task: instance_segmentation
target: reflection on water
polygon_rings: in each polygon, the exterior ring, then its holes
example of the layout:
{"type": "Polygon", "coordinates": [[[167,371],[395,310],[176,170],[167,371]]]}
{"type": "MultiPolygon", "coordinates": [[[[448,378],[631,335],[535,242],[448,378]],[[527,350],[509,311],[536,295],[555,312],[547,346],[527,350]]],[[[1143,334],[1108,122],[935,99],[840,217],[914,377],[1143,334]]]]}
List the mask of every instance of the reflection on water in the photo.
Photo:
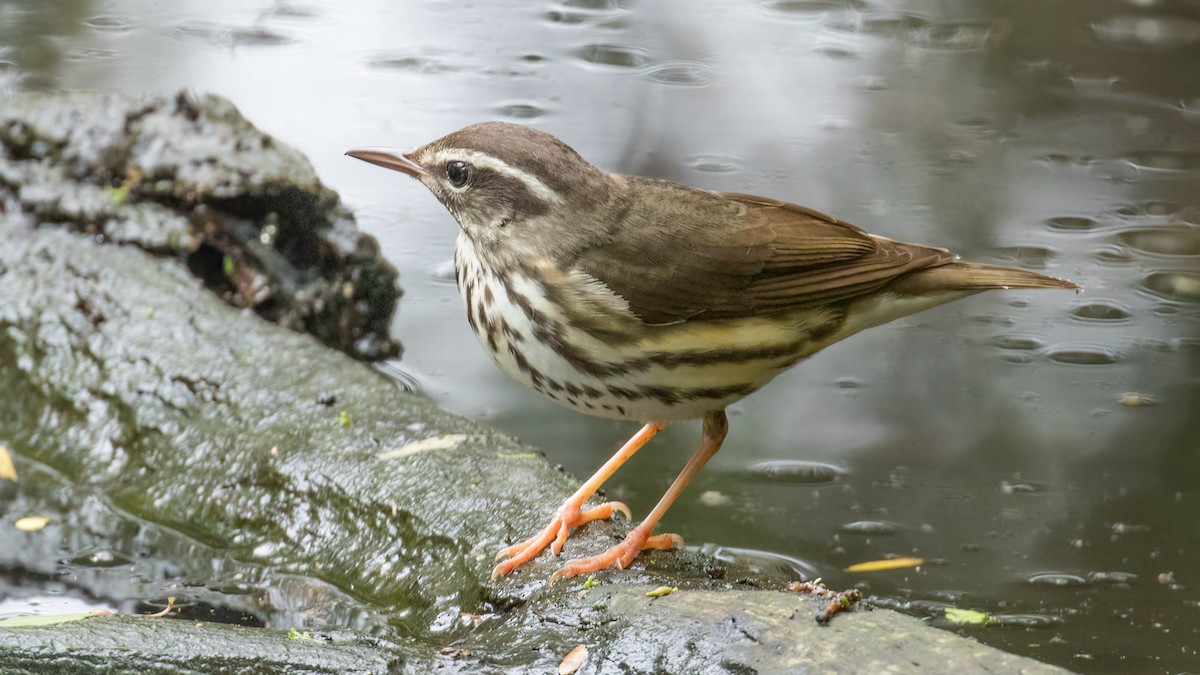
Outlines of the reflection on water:
{"type": "MultiPolygon", "coordinates": [[[[950,605],[993,614],[993,625],[962,629],[981,640],[1084,671],[1123,668],[1186,669],[1196,658],[1200,495],[1200,181],[1200,19],[1193,4],[1080,0],[1066,2],[791,0],[748,4],[579,0],[528,5],[361,2],[77,2],[0,3],[0,97],[29,87],[169,92],[181,87],[225,93],[264,128],[305,151],[401,268],[407,293],[395,326],[407,349],[402,369],[445,406],[512,430],[578,474],[588,474],[632,429],[555,408],[497,373],[466,327],[456,291],[444,280],[456,227],[440,205],[416,184],[341,157],[347,147],[384,144],[414,146],[480,119],[501,117],[533,124],[560,136],[604,168],[798,201],[894,238],[949,246],[969,258],[1016,264],[1073,279],[1087,292],[995,292],[877,328],[818,355],[733,410],[728,445],[663,523],[689,539],[841,586],[859,585],[880,604],[939,619],[950,605]],[[851,563],[910,554],[927,560],[920,568],[864,574],[842,572],[851,563]]],[[[691,452],[697,429],[678,424],[616,477],[608,489],[644,514],[691,452]]]]}

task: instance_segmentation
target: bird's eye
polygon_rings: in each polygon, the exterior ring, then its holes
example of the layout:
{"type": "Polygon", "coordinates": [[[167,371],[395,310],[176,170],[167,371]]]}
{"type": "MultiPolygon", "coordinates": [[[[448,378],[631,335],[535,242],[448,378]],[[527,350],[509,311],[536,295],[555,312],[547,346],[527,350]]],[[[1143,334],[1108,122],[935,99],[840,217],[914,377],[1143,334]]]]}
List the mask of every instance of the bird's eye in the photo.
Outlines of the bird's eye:
{"type": "Polygon", "coordinates": [[[451,161],[446,166],[446,171],[449,182],[455,187],[462,187],[467,183],[469,176],[469,169],[467,164],[462,161],[451,161]]]}

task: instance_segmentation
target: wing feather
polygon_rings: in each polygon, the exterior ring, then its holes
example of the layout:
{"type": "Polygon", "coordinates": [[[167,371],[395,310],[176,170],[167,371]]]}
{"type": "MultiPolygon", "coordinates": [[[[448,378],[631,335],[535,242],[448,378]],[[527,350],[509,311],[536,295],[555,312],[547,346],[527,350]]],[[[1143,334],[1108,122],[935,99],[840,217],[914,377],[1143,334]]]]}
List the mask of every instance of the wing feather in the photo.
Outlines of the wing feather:
{"type": "Polygon", "coordinates": [[[663,181],[642,180],[641,200],[626,212],[625,220],[614,228],[611,239],[582,253],[575,261],[576,268],[598,279],[627,302],[630,310],[648,324],[673,323],[694,319],[718,320],[772,314],[844,300],[869,293],[914,270],[945,264],[955,258],[943,249],[901,243],[869,234],[854,226],[798,205],[744,194],[706,192],[663,181]]]}

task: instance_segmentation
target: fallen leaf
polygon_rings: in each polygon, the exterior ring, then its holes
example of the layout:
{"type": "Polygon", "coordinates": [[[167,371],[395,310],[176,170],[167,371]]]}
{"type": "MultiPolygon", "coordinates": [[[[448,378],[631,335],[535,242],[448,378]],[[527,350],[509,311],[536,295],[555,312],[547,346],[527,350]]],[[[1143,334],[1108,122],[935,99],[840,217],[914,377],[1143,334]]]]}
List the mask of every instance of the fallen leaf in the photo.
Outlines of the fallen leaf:
{"type": "Polygon", "coordinates": [[[4,446],[0,444],[0,479],[7,479],[15,482],[18,480],[15,468],[9,450],[4,446]]]}
{"type": "Polygon", "coordinates": [[[497,457],[509,459],[536,459],[539,455],[536,453],[497,453],[497,457]]]}
{"type": "Polygon", "coordinates": [[[585,644],[580,644],[565,656],[558,668],[558,675],[572,675],[585,663],[588,656],[588,650],[585,644]]]}
{"type": "Polygon", "coordinates": [[[991,616],[986,613],[973,610],[969,610],[956,608],[946,608],[945,613],[946,619],[957,625],[971,624],[974,625],[982,625],[991,621],[991,616]]]}
{"type": "Polygon", "coordinates": [[[468,436],[464,434],[448,434],[433,437],[413,442],[400,447],[377,454],[377,459],[384,460],[398,459],[422,452],[448,449],[456,446],[466,440],[468,436]]]}
{"type": "Polygon", "coordinates": [[[303,632],[293,627],[289,629],[287,636],[288,639],[295,640],[314,640],[313,636],[308,632],[303,632]]]}
{"type": "Polygon", "coordinates": [[[28,516],[18,519],[15,523],[15,527],[22,532],[37,532],[44,528],[50,521],[49,517],[39,516],[28,516]]]}
{"type": "Polygon", "coordinates": [[[659,587],[644,594],[648,597],[656,598],[668,595],[678,591],[678,587],[663,586],[659,587]]]}
{"type": "Polygon", "coordinates": [[[914,567],[923,564],[923,559],[914,557],[901,557],[889,559],[877,560],[855,564],[845,568],[844,572],[872,572],[914,567]]]}
{"type": "Polygon", "coordinates": [[[93,612],[50,615],[31,615],[10,617],[5,619],[0,619],[0,628],[21,628],[46,626],[72,622],[111,613],[106,610],[93,610],[93,612]]]}

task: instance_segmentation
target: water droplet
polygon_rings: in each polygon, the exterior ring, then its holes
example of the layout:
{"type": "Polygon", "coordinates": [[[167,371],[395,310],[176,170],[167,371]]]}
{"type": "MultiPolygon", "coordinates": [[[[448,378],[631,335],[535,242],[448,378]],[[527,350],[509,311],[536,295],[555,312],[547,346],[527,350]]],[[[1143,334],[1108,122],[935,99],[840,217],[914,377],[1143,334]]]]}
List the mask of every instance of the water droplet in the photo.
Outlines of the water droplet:
{"type": "Polygon", "coordinates": [[[1053,229],[1059,230],[1076,231],[1089,230],[1094,229],[1097,225],[1096,221],[1090,218],[1079,216],[1064,216],[1051,218],[1045,221],[1046,225],[1053,229]]]}
{"type": "Polygon", "coordinates": [[[1057,345],[1047,350],[1046,355],[1050,360],[1063,364],[1076,365],[1107,365],[1115,363],[1120,359],[1114,351],[1104,347],[1095,345],[1057,345]]]}
{"type": "Polygon", "coordinates": [[[1187,353],[1194,353],[1200,356],[1200,338],[1180,337],[1172,340],[1169,344],[1171,350],[1187,353]]]}
{"type": "Polygon", "coordinates": [[[857,49],[844,45],[829,43],[819,45],[814,48],[817,53],[836,59],[848,59],[860,57],[861,53],[857,49]]]}
{"type": "Polygon", "coordinates": [[[125,17],[114,15],[99,15],[84,21],[85,25],[97,31],[117,33],[122,33],[127,32],[132,29],[133,25],[131,21],[125,17]]]}
{"type": "Polygon", "coordinates": [[[858,78],[858,88],[864,91],[870,92],[877,91],[885,91],[891,86],[886,78],[879,76],[872,76],[868,75],[858,78]]]}
{"type": "Polygon", "coordinates": [[[979,50],[996,44],[1006,39],[1011,32],[1011,25],[1006,19],[997,19],[987,23],[951,23],[933,24],[909,32],[909,40],[916,45],[930,49],[965,51],[979,50]]]}
{"type": "Polygon", "coordinates": [[[698,498],[699,503],[706,506],[715,507],[727,506],[732,503],[732,499],[727,495],[719,491],[713,490],[709,490],[700,494],[698,498]]]}
{"type": "Polygon", "coordinates": [[[689,161],[689,164],[694,170],[707,173],[730,173],[738,171],[742,168],[741,162],[738,158],[731,155],[727,155],[713,153],[709,154],[700,154],[692,156],[689,161]]]}
{"type": "Polygon", "coordinates": [[[1149,395],[1137,392],[1127,392],[1120,397],[1119,404],[1126,407],[1147,407],[1155,405],[1157,401],[1149,395]]]}
{"type": "Polygon", "coordinates": [[[1064,573],[1039,573],[1028,577],[1026,581],[1031,585],[1064,587],[1071,586],[1083,586],[1088,583],[1083,577],[1076,575],[1064,573]]]}
{"type": "Polygon", "coordinates": [[[415,72],[421,74],[434,74],[452,72],[460,70],[461,66],[455,64],[447,57],[438,54],[425,52],[417,52],[409,50],[384,50],[371,53],[367,57],[366,62],[368,66],[379,69],[415,72]]]}
{"type": "Polygon", "coordinates": [[[1200,302],[1200,273],[1182,272],[1156,272],[1147,276],[1142,283],[1144,288],[1154,294],[1167,299],[1185,302],[1200,302]]]}
{"type": "Polygon", "coordinates": [[[648,64],[649,58],[646,51],[632,46],[611,44],[593,44],[582,47],[578,53],[579,58],[587,62],[599,65],[623,68],[642,68],[648,64]]]}
{"type": "Polygon", "coordinates": [[[445,259],[433,265],[429,270],[430,277],[435,280],[441,282],[455,282],[456,278],[454,261],[451,259],[445,259]]]}
{"type": "Polygon", "coordinates": [[[1150,201],[1139,204],[1127,205],[1114,209],[1115,214],[1124,218],[1164,217],[1169,216],[1173,216],[1179,209],[1177,205],[1171,202],[1155,201],[1150,201]]]}
{"type": "Polygon", "coordinates": [[[326,16],[326,12],[322,9],[312,6],[303,6],[287,3],[278,3],[262,11],[263,16],[267,16],[276,17],[282,19],[292,19],[309,20],[318,19],[326,16]]]}
{"type": "Polygon", "coordinates": [[[1000,258],[1004,261],[1024,267],[1044,268],[1057,256],[1057,252],[1050,249],[1036,246],[1019,246],[1017,247],[1003,247],[996,250],[1000,258]]]}
{"type": "Polygon", "coordinates": [[[545,114],[545,110],[537,104],[532,102],[510,102],[499,105],[496,112],[501,116],[516,119],[531,119],[539,117],[545,114]]]}
{"type": "Polygon", "coordinates": [[[1093,254],[1097,261],[1107,264],[1126,264],[1132,261],[1133,257],[1131,252],[1128,248],[1121,246],[1107,246],[1099,249],[1093,254]]]}
{"type": "Polygon", "coordinates": [[[821,462],[798,460],[770,460],[751,465],[748,470],[754,475],[774,482],[794,484],[828,484],[836,481],[847,472],[843,467],[821,462]]]}
{"type": "Polygon", "coordinates": [[[1050,615],[1028,614],[991,614],[987,625],[994,626],[1000,626],[1034,628],[1048,627],[1062,624],[1064,621],[1061,617],[1050,615]]]}
{"type": "Polygon", "coordinates": [[[918,15],[884,11],[871,11],[859,15],[856,20],[848,24],[847,31],[870,35],[894,37],[901,36],[920,30],[928,25],[928,21],[918,15]]]}
{"type": "Polygon", "coordinates": [[[546,13],[547,20],[551,22],[566,25],[576,25],[584,23],[594,18],[594,14],[586,12],[574,11],[558,9],[553,9],[546,13]]]}
{"type": "Polygon", "coordinates": [[[896,525],[883,521],[862,520],[844,524],[840,526],[839,530],[846,533],[872,536],[879,535],[889,535],[894,534],[897,530],[896,525]]]}
{"type": "Polygon", "coordinates": [[[658,63],[648,67],[643,72],[648,79],[661,84],[676,86],[705,86],[709,83],[708,67],[701,63],[688,61],[672,61],[658,63]]]}
{"type": "Polygon", "coordinates": [[[1200,170],[1200,153],[1196,152],[1168,150],[1159,150],[1157,151],[1149,151],[1131,152],[1126,157],[1126,161],[1136,169],[1148,172],[1177,173],[1194,172],[1200,170]]]}
{"type": "Polygon", "coordinates": [[[297,39],[285,33],[260,26],[236,26],[204,21],[185,21],[175,25],[172,32],[179,37],[203,41],[211,44],[245,46],[276,46],[294,43],[297,39]]]}
{"type": "Polygon", "coordinates": [[[1023,482],[1013,483],[1006,480],[1001,482],[999,489],[1002,494],[1010,494],[1021,493],[1032,494],[1040,491],[1039,487],[1032,484],[1023,482]]]}
{"type": "Polygon", "coordinates": [[[1130,584],[1138,581],[1138,575],[1133,573],[1116,571],[1094,571],[1088,573],[1087,579],[1090,583],[1097,584],[1130,584]]]}
{"type": "Polygon", "coordinates": [[[1031,335],[1000,335],[992,339],[992,344],[1002,349],[1008,350],[1029,351],[1039,350],[1046,345],[1039,337],[1031,335]]]}
{"type": "Polygon", "coordinates": [[[1117,322],[1124,321],[1130,318],[1131,312],[1115,302],[1102,300],[1098,300],[1078,305],[1072,310],[1072,314],[1077,318],[1088,321],[1109,322],[1117,322]]]}
{"type": "Polygon", "coordinates": [[[773,572],[789,578],[794,578],[804,581],[820,577],[818,569],[815,565],[805,560],[773,552],[742,548],[705,545],[701,550],[719,560],[746,565],[760,572],[773,572]]]}
{"type": "Polygon", "coordinates": [[[1107,43],[1129,48],[1141,48],[1166,49],[1186,47],[1200,43],[1200,21],[1189,17],[1171,15],[1115,15],[1092,25],[1092,29],[1098,39],[1107,43]]]}
{"type": "MultiPolygon", "coordinates": [[[[85,48],[68,54],[66,58],[73,62],[88,63],[93,63],[101,61],[110,60],[116,57],[121,53],[116,50],[96,48],[85,48]]],[[[0,61],[0,72],[4,71],[5,62],[0,61]]]]}
{"type": "Polygon", "coordinates": [[[1200,255],[1200,228],[1182,226],[1163,228],[1140,228],[1127,230],[1119,233],[1118,237],[1121,242],[1136,250],[1144,252],[1167,255],[1200,255]]]}
{"type": "Polygon", "coordinates": [[[1046,162],[1053,165],[1080,168],[1084,168],[1089,167],[1096,163],[1096,159],[1089,155],[1082,155],[1078,156],[1059,153],[1050,153],[1043,158],[1046,162]]]}
{"type": "Polygon", "coordinates": [[[100,549],[80,554],[66,561],[67,564],[83,567],[106,569],[132,564],[133,560],[127,556],[108,549],[100,549]]]}
{"type": "Polygon", "coordinates": [[[861,11],[864,7],[861,0],[769,0],[762,5],[769,11],[791,14],[804,14],[818,12],[853,10],[861,11]]]}

